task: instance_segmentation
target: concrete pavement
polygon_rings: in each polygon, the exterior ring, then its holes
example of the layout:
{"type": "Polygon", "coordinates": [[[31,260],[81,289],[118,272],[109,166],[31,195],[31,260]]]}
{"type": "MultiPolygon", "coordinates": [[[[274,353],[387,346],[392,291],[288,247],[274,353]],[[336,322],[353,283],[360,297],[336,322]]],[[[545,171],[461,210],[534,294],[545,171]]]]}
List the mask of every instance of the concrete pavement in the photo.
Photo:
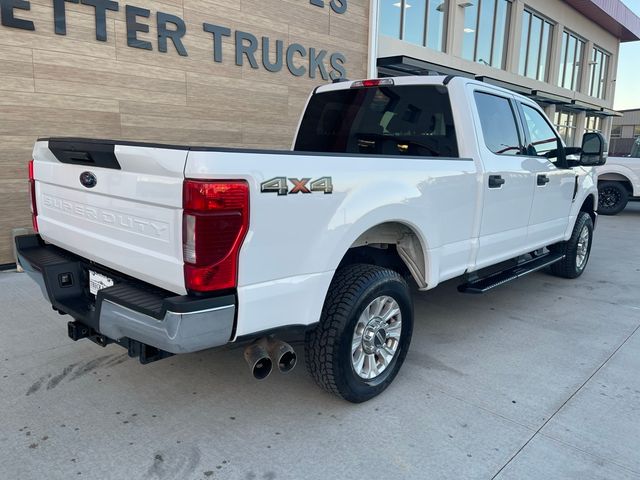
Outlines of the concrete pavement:
{"type": "Polygon", "coordinates": [[[276,373],[263,382],[252,380],[239,350],[213,351],[174,357],[142,367],[118,346],[101,348],[87,341],[74,343],[65,336],[68,317],[58,317],[41,297],[38,288],[23,274],[0,272],[0,479],[266,479],[550,479],[640,479],[640,223],[640,203],[634,203],[617,217],[601,217],[588,269],[579,280],[567,281],[540,272],[481,296],[458,294],[452,281],[426,293],[415,293],[416,321],[413,342],[406,363],[392,386],[382,396],[362,405],[350,405],[317,389],[301,365],[287,377],[276,373]]]}

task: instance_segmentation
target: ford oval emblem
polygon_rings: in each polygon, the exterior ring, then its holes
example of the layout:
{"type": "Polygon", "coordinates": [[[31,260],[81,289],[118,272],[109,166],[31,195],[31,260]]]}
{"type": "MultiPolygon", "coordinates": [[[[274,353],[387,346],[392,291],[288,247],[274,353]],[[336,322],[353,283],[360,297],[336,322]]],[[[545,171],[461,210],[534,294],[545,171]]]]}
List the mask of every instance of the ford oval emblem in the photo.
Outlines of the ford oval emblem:
{"type": "Polygon", "coordinates": [[[83,186],[87,188],[91,188],[95,187],[97,183],[97,178],[92,172],[86,171],[80,175],[80,182],[83,186]]]}

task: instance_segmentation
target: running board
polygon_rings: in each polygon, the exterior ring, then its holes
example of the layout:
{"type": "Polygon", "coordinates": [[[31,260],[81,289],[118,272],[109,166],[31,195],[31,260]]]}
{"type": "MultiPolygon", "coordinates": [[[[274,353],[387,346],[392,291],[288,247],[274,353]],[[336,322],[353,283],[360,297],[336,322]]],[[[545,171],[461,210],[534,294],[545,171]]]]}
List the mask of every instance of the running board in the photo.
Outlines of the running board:
{"type": "Polygon", "coordinates": [[[565,255],[558,253],[550,253],[530,260],[508,269],[458,286],[458,292],[465,293],[480,294],[528,274],[542,269],[563,259],[565,255]]]}

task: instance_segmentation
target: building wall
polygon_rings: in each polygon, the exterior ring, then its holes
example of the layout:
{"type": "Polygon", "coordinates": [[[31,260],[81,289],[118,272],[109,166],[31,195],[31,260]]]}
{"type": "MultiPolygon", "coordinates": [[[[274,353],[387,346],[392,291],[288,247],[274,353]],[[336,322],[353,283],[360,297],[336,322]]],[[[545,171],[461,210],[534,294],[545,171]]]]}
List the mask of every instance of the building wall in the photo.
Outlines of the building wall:
{"type": "Polygon", "coordinates": [[[10,19],[5,15],[0,26],[0,264],[12,262],[11,228],[30,226],[26,168],[35,138],[47,136],[75,136],[184,144],[266,148],[289,148],[298,119],[307,97],[314,86],[325,82],[318,68],[310,79],[308,54],[303,60],[298,52],[292,55],[293,70],[305,66],[307,70],[302,76],[293,76],[284,60],[281,71],[273,73],[263,67],[259,45],[256,56],[257,68],[252,68],[247,57],[243,55],[243,66],[236,65],[235,31],[249,32],[261,43],[263,35],[270,38],[271,63],[276,59],[276,40],[283,40],[283,57],[289,45],[297,43],[307,49],[326,50],[325,64],[327,73],[340,74],[331,64],[330,57],[337,52],[345,55],[344,69],[350,78],[366,77],[368,53],[369,0],[325,1],[324,9],[307,0],[123,0],[118,3],[119,10],[106,12],[106,41],[97,41],[95,8],[87,4],[66,2],[66,35],[55,34],[53,2],[49,0],[30,0],[30,11],[14,9],[14,17],[33,22],[34,31],[8,26],[10,19]],[[184,20],[186,33],[181,40],[188,56],[181,56],[169,39],[166,53],[158,52],[157,11],[171,14],[184,20]],[[150,17],[137,16],[137,22],[150,25],[148,33],[137,32],[137,39],[150,42],[151,50],[128,46],[127,33],[131,33],[132,23],[127,26],[125,4],[148,9],[150,17]],[[230,28],[231,37],[222,37],[222,62],[214,62],[213,35],[203,30],[204,22],[230,28]],[[346,5],[346,13],[337,12],[346,5]]]}
{"type": "MultiPolygon", "coordinates": [[[[619,42],[617,38],[561,0],[513,0],[512,5],[511,21],[507,44],[508,48],[505,70],[499,69],[461,58],[462,52],[465,9],[459,6],[461,2],[449,1],[447,5],[448,17],[448,27],[445,53],[433,50],[383,35],[379,36],[377,56],[381,58],[399,55],[404,55],[457,69],[511,83],[588,103],[600,107],[611,109],[613,104],[619,47],[619,42]],[[579,92],[568,90],[557,86],[560,64],[562,31],[564,27],[587,40],[585,50],[587,63],[594,44],[611,54],[607,80],[606,99],[598,99],[585,94],[588,89],[588,63],[582,70],[582,86],[579,92]],[[546,17],[554,23],[553,43],[550,48],[550,55],[548,81],[544,82],[522,76],[518,74],[523,12],[525,8],[532,10],[546,17]]],[[[576,138],[580,139],[584,133],[585,113],[578,114],[576,138]]],[[[603,124],[603,132],[606,136],[610,130],[610,120],[605,117],[603,124]]],[[[556,109],[552,106],[546,109],[549,116],[553,118],[556,109]]]]}
{"type": "Polygon", "coordinates": [[[640,109],[622,111],[622,116],[613,118],[613,127],[619,127],[620,135],[610,139],[609,152],[610,156],[621,156],[630,155],[635,141],[638,136],[638,132],[640,129],[640,109]]]}

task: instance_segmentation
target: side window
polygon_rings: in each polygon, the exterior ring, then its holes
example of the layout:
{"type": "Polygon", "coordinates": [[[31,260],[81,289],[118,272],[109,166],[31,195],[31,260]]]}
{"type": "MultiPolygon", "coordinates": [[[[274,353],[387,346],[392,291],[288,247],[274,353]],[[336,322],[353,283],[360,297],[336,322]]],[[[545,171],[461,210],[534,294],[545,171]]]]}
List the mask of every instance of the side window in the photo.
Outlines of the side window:
{"type": "Polygon", "coordinates": [[[475,92],[475,99],[481,124],[484,140],[486,145],[493,153],[501,155],[517,155],[521,153],[520,141],[515,116],[511,103],[509,99],[491,94],[480,92],[475,92]]]}
{"type": "Polygon", "coordinates": [[[559,140],[549,123],[539,111],[522,103],[522,107],[525,119],[525,125],[528,130],[531,144],[528,147],[528,154],[539,156],[543,156],[552,150],[558,149],[559,145],[559,140]]]}

